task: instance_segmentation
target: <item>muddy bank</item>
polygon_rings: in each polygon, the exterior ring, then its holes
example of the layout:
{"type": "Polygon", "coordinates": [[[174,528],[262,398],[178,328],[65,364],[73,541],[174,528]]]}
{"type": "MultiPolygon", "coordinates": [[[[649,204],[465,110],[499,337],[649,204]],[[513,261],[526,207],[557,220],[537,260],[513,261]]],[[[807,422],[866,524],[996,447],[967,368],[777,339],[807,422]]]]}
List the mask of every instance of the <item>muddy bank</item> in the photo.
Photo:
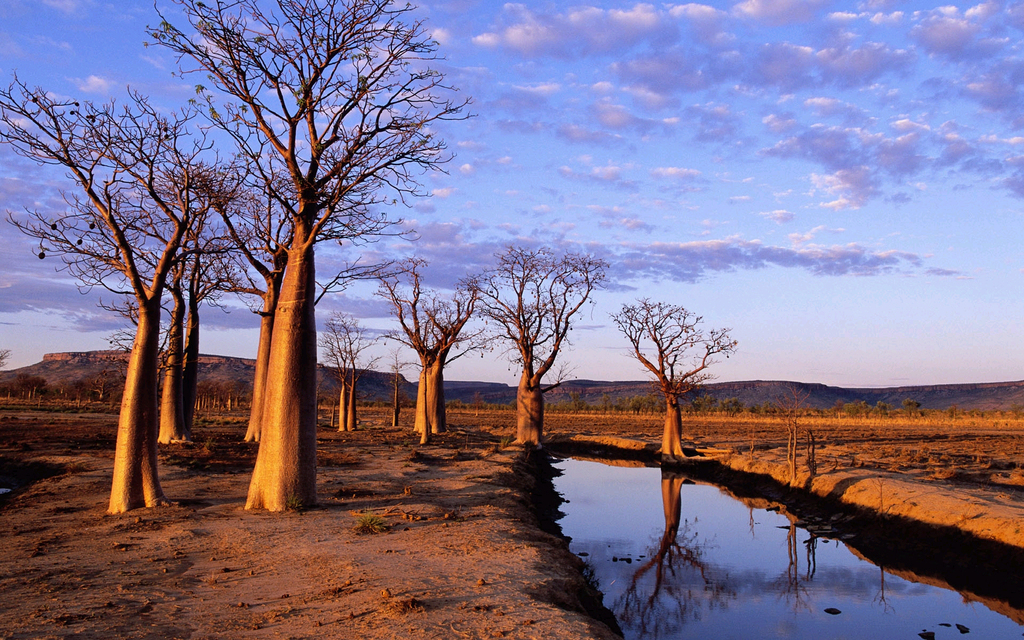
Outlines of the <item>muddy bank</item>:
{"type": "MultiPolygon", "coordinates": [[[[783,482],[785,467],[770,461],[751,462],[743,456],[710,450],[715,454],[693,458],[681,467],[691,478],[714,483],[753,508],[778,510],[808,530],[828,531],[828,536],[841,538],[854,552],[889,571],[922,582],[959,591],[969,598],[1024,624],[1024,547],[1010,543],[1020,540],[1015,531],[1008,537],[1011,542],[980,536],[979,531],[998,533],[1006,528],[977,525],[994,516],[988,513],[964,519],[957,510],[968,504],[976,504],[981,489],[974,488],[970,496],[955,496],[952,488],[916,486],[910,479],[883,478],[881,484],[886,508],[878,509],[878,501],[850,499],[864,492],[849,490],[861,482],[871,482],[870,478],[823,477],[794,488],[783,482]]],[[[618,457],[652,466],[660,464],[649,443],[633,442],[619,450],[606,437],[593,442],[583,437],[563,438],[551,443],[551,449],[561,455],[618,457]]],[[[1024,511],[1018,503],[997,516],[1004,526],[1016,508],[1018,514],[1015,526],[1024,527],[1024,511]]]]}

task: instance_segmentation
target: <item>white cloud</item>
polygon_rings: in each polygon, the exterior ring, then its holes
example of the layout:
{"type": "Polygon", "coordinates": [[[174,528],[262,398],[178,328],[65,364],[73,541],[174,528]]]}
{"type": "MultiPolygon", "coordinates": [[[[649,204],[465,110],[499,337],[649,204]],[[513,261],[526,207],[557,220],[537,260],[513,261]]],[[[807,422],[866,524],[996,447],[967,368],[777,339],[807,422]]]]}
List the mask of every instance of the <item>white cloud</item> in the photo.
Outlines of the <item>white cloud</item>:
{"type": "Polygon", "coordinates": [[[81,0],[42,0],[43,4],[59,10],[65,13],[73,13],[79,9],[82,4],[81,0]]]}
{"type": "Polygon", "coordinates": [[[548,97],[558,92],[562,87],[557,83],[543,83],[536,85],[520,85],[513,87],[520,91],[544,97],[548,97]]]}
{"type": "Polygon", "coordinates": [[[444,28],[438,27],[433,29],[431,34],[432,38],[442,45],[447,45],[451,42],[452,38],[450,31],[444,28]]]}
{"type": "Polygon", "coordinates": [[[113,81],[94,75],[90,75],[87,79],[71,79],[79,90],[88,93],[93,93],[105,95],[109,95],[109,91],[113,81]]]}
{"type": "Polygon", "coordinates": [[[911,131],[930,131],[930,127],[928,125],[917,123],[905,118],[902,118],[891,123],[892,128],[902,132],[911,131]]]}
{"type": "Polygon", "coordinates": [[[810,178],[815,187],[830,195],[837,196],[835,200],[820,203],[819,206],[833,210],[858,209],[871,197],[877,194],[877,186],[874,178],[867,167],[857,167],[849,169],[844,169],[829,175],[812,174],[810,178]]]}
{"type": "Polygon", "coordinates": [[[761,212],[760,215],[778,224],[782,224],[790,222],[795,219],[795,214],[787,210],[780,209],[767,212],[761,212]]]}
{"type": "Polygon", "coordinates": [[[782,116],[775,114],[770,114],[762,119],[762,123],[766,125],[770,131],[777,133],[784,133],[795,128],[797,124],[796,120],[787,114],[782,116]]]}
{"type": "Polygon", "coordinates": [[[894,25],[902,22],[905,14],[901,11],[897,11],[888,14],[879,12],[871,16],[870,20],[873,24],[880,25],[894,25]]]}
{"type": "Polygon", "coordinates": [[[825,0],[747,0],[733,6],[733,14],[754,19],[772,25],[779,25],[805,22],[811,19],[823,4],[825,0]]]}
{"type": "Polygon", "coordinates": [[[495,33],[485,33],[472,37],[471,42],[476,45],[487,48],[497,48],[501,42],[501,37],[495,33]]]}
{"type": "Polygon", "coordinates": [[[659,167],[651,170],[651,175],[656,178],[668,178],[687,181],[693,180],[700,177],[703,173],[698,170],[679,167],[659,167]]]}

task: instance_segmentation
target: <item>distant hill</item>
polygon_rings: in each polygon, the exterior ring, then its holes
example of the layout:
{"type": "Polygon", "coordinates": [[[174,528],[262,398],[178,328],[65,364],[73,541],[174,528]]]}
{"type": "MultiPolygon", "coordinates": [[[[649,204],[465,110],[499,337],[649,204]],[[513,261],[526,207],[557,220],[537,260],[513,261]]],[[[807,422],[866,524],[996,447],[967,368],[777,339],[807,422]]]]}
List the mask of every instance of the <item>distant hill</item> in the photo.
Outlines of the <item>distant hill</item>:
{"type": "MultiPolygon", "coordinates": [[[[41,362],[21,368],[0,372],[0,383],[11,381],[21,375],[36,376],[46,379],[48,386],[69,386],[101,376],[123,376],[127,366],[127,354],[120,351],[92,351],[88,352],[69,352],[45,354],[41,362]]],[[[227,385],[247,393],[251,390],[255,369],[255,359],[200,354],[200,382],[227,385]]],[[[372,400],[392,398],[392,374],[374,371],[365,371],[359,382],[361,398],[372,400]]],[[[326,393],[337,393],[339,386],[333,371],[319,364],[317,372],[318,385],[326,393]]],[[[411,399],[415,399],[416,385],[408,382],[403,376],[401,380],[402,391],[411,399]]]]}
{"type": "MultiPolygon", "coordinates": [[[[882,401],[898,409],[906,398],[912,399],[929,409],[946,409],[953,405],[965,410],[1009,409],[1013,405],[1024,405],[1024,381],[1011,382],[870,388],[844,388],[820,384],[779,381],[714,382],[705,386],[702,393],[721,400],[735,398],[747,406],[764,404],[786,398],[793,387],[807,396],[806,405],[817,408],[828,408],[840,403],[863,401],[872,406],[882,401]]],[[[0,372],[0,384],[23,375],[43,377],[50,386],[68,385],[100,375],[124,371],[126,354],[116,351],[90,351],[46,354],[41,362],[14,370],[0,372]]],[[[650,394],[654,389],[649,381],[614,381],[570,380],[550,392],[547,398],[549,403],[566,402],[572,393],[578,393],[580,399],[592,405],[600,404],[605,395],[613,402],[621,398],[650,394]]],[[[200,358],[200,381],[233,385],[239,389],[250,389],[255,367],[255,360],[203,354],[200,358]]],[[[446,399],[471,403],[478,400],[494,404],[513,402],[516,387],[500,383],[446,380],[445,385],[446,399]]],[[[389,399],[391,395],[391,374],[367,370],[360,382],[361,393],[365,399],[389,399]]],[[[337,381],[327,367],[319,366],[317,376],[322,389],[329,393],[336,393],[337,381]]],[[[416,385],[402,377],[402,391],[410,399],[416,398],[416,385]]]]}
{"type": "MultiPolygon", "coordinates": [[[[848,403],[863,401],[872,406],[881,401],[898,409],[907,398],[920,402],[922,409],[946,409],[953,405],[964,410],[978,409],[982,410],[1007,409],[1014,405],[1024,406],[1024,381],[1012,382],[891,387],[887,388],[841,388],[821,384],[781,381],[744,381],[707,384],[700,393],[720,401],[735,397],[746,406],[775,402],[791,396],[794,386],[800,394],[807,394],[806,406],[823,409],[835,406],[837,402],[848,403]]],[[[605,393],[612,402],[621,398],[652,393],[656,390],[649,381],[623,381],[617,382],[582,380],[567,381],[547,394],[547,403],[568,401],[571,393],[578,393],[580,399],[592,405],[599,405],[605,393]]],[[[458,382],[452,383],[446,381],[446,398],[471,402],[476,394],[484,401],[495,403],[512,401],[515,396],[515,387],[491,383],[458,382]]]]}

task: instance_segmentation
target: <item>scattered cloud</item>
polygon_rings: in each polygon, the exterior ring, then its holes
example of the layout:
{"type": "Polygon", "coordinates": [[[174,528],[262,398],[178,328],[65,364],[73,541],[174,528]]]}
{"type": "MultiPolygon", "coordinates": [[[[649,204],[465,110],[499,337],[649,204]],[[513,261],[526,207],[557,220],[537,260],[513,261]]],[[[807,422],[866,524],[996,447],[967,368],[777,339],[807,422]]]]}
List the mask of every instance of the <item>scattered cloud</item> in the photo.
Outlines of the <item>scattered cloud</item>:
{"type": "Polygon", "coordinates": [[[780,26],[790,24],[807,22],[816,16],[821,8],[826,5],[825,0],[746,0],[733,6],[733,13],[740,16],[753,19],[771,26],[780,26]]]}
{"type": "Polygon", "coordinates": [[[923,259],[916,254],[891,250],[875,251],[855,243],[825,247],[816,245],[782,247],[767,245],[758,240],[746,240],[736,237],[722,239],[674,243],[658,242],[647,244],[624,244],[617,248],[614,270],[622,280],[663,279],[681,282],[694,283],[713,273],[732,272],[743,270],[758,270],[771,267],[798,268],[819,276],[875,276],[899,273],[914,273],[922,267],[923,259]]]}
{"type": "Polygon", "coordinates": [[[878,186],[874,177],[867,167],[861,166],[848,169],[843,169],[829,175],[812,174],[810,178],[816,189],[823,191],[828,195],[835,196],[834,200],[819,203],[821,207],[836,210],[860,208],[872,197],[878,194],[878,186]]]}
{"type": "Polygon", "coordinates": [[[795,219],[795,214],[785,209],[780,209],[767,212],[762,212],[758,214],[778,224],[782,224],[790,222],[795,219]]]}
{"type": "Polygon", "coordinates": [[[679,167],[658,167],[650,171],[652,177],[663,179],[670,179],[683,182],[692,182],[700,178],[702,174],[699,170],[679,167]]]}
{"type": "Polygon", "coordinates": [[[607,165],[590,167],[588,171],[578,171],[564,164],[558,170],[559,174],[566,179],[604,184],[628,191],[636,191],[637,183],[633,180],[629,180],[622,177],[623,168],[615,165],[607,165]]]}
{"type": "Polygon", "coordinates": [[[86,93],[90,93],[99,94],[105,97],[109,95],[112,81],[96,75],[91,75],[84,79],[72,79],[72,81],[79,90],[86,93]]]}
{"type": "Polygon", "coordinates": [[[495,29],[472,37],[472,42],[480,47],[506,49],[527,57],[550,56],[568,58],[624,50],[644,41],[657,41],[669,38],[676,32],[676,26],[668,14],[650,4],[639,3],[628,9],[606,9],[590,6],[577,6],[560,13],[536,11],[524,4],[506,2],[495,29]]]}

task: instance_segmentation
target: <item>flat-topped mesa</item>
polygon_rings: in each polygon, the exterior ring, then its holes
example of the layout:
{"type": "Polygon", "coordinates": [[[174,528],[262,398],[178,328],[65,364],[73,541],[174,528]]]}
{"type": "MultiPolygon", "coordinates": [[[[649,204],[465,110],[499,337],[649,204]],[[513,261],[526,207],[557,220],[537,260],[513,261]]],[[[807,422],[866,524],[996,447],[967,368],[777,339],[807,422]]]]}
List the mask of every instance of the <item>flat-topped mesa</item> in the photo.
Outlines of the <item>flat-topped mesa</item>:
{"type": "Polygon", "coordinates": [[[48,353],[43,355],[43,362],[78,362],[101,361],[123,361],[127,360],[128,354],[122,351],[116,350],[99,350],[101,351],[48,353]]]}
{"type": "Polygon", "coordinates": [[[243,358],[227,356],[200,354],[198,360],[200,364],[242,364],[251,366],[255,366],[255,360],[250,358],[243,358]]]}

